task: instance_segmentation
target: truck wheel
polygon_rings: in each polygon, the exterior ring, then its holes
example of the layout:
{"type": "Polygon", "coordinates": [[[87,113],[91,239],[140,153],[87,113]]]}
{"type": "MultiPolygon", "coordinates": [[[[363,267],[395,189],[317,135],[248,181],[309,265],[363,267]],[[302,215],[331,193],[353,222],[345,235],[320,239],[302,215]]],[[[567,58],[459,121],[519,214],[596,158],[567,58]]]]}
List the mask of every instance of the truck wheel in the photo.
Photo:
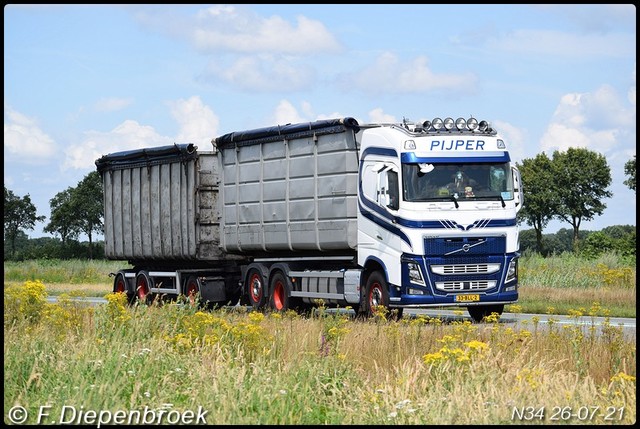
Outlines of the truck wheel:
{"type": "Polygon", "coordinates": [[[278,271],[272,277],[269,290],[270,290],[270,304],[272,309],[276,311],[281,312],[288,310],[290,307],[290,289],[286,277],[282,272],[278,271]]]}
{"type": "Polygon", "coordinates": [[[247,293],[251,306],[255,309],[261,309],[265,306],[266,299],[264,281],[262,274],[256,269],[251,269],[247,275],[247,293]]]}
{"type": "Polygon", "coordinates": [[[113,290],[114,293],[125,293],[127,297],[127,303],[130,304],[134,301],[135,295],[129,291],[127,286],[127,282],[125,278],[124,273],[120,272],[115,276],[113,290]]]}
{"type": "Polygon", "coordinates": [[[504,304],[493,304],[495,305],[472,306],[468,306],[467,309],[469,314],[474,321],[478,323],[482,321],[485,317],[490,315],[495,312],[500,316],[504,309],[504,304]]]}
{"type": "Polygon", "coordinates": [[[200,298],[200,285],[197,276],[189,276],[185,284],[184,290],[185,292],[185,296],[189,305],[194,306],[198,305],[200,298]]]}
{"type": "Polygon", "coordinates": [[[382,306],[388,309],[389,307],[389,296],[386,279],[380,271],[374,271],[368,276],[364,292],[364,301],[362,306],[361,304],[361,312],[366,317],[370,317],[375,315],[378,306],[382,306]]]}
{"type": "Polygon", "coordinates": [[[152,280],[149,276],[148,272],[143,270],[138,273],[136,277],[136,290],[135,295],[141,303],[147,303],[150,299],[150,289],[152,284],[152,280]]]}

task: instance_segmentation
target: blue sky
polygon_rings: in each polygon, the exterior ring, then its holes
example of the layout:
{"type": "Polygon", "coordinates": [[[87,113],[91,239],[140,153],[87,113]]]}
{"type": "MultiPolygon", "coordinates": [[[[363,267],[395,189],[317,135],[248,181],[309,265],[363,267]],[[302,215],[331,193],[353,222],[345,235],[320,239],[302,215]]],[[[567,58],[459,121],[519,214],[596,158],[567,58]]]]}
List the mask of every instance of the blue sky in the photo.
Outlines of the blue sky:
{"type": "MultiPolygon", "coordinates": [[[[636,9],[634,5],[459,5],[453,4],[337,5],[300,4],[286,5],[14,5],[4,7],[4,184],[20,198],[28,194],[45,221],[26,233],[32,238],[49,235],[42,232],[50,216],[49,200],[95,170],[95,159],[112,152],[177,143],[194,143],[202,150],[210,150],[212,138],[233,131],[293,122],[351,116],[361,122],[423,120],[435,117],[474,117],[489,120],[507,140],[516,161],[571,147],[585,147],[604,155],[611,169],[613,197],[605,200],[605,214],[581,225],[581,230],[599,230],[609,225],[636,225],[636,194],[625,185],[624,164],[636,154],[636,9]]],[[[544,234],[571,227],[567,222],[551,221],[544,234]]]]}

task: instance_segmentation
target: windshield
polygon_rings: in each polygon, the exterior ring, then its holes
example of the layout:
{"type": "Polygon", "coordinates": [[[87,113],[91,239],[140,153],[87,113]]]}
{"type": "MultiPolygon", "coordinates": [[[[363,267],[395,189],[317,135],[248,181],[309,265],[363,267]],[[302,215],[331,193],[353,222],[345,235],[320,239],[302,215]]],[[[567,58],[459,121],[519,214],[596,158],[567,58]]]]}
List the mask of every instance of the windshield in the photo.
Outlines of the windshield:
{"type": "Polygon", "coordinates": [[[408,163],[402,165],[403,199],[409,202],[444,200],[484,199],[509,200],[513,199],[513,182],[511,176],[511,170],[508,163],[478,163],[452,164],[408,163]]]}

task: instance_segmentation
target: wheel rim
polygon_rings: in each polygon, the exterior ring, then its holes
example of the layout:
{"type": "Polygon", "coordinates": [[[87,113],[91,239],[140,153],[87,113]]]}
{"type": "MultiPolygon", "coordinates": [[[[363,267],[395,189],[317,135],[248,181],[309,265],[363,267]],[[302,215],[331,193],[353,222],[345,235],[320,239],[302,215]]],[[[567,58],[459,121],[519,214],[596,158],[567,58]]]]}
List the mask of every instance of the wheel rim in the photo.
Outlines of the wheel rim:
{"type": "Polygon", "coordinates": [[[284,306],[285,292],[284,285],[282,281],[277,281],[274,286],[273,297],[273,304],[276,310],[282,310],[284,306]]]}
{"type": "Polygon", "coordinates": [[[137,283],[137,295],[140,300],[145,300],[145,299],[149,292],[149,289],[148,282],[145,276],[139,276],[137,283]]]}
{"type": "Polygon", "coordinates": [[[249,289],[250,297],[254,303],[259,303],[262,297],[263,292],[263,288],[261,276],[258,273],[254,273],[250,278],[249,289]]]}
{"type": "Polygon", "coordinates": [[[369,296],[369,303],[372,311],[375,311],[375,308],[382,303],[382,290],[380,284],[376,282],[372,285],[371,290],[369,296]]]}
{"type": "Polygon", "coordinates": [[[123,277],[121,276],[119,276],[116,280],[115,287],[115,289],[114,287],[116,293],[126,293],[126,285],[123,277]]]}
{"type": "Polygon", "coordinates": [[[199,291],[199,288],[196,280],[190,280],[187,285],[187,294],[188,300],[191,305],[195,305],[196,301],[196,297],[199,291]]]}

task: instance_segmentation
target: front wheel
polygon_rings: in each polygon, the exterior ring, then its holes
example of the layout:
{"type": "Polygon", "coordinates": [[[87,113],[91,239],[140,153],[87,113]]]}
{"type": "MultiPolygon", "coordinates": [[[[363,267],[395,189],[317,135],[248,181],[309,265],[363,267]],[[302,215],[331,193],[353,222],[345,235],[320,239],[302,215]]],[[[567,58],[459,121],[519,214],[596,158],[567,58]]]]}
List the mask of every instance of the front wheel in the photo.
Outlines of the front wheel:
{"type": "Polygon", "coordinates": [[[364,301],[360,307],[360,313],[366,317],[376,316],[374,315],[382,309],[389,310],[389,295],[388,288],[385,276],[379,271],[374,271],[368,276],[365,287],[364,294],[364,301]]]}
{"type": "Polygon", "coordinates": [[[472,319],[477,323],[482,322],[484,318],[489,316],[493,313],[497,313],[499,317],[502,313],[504,309],[504,304],[495,304],[491,305],[487,305],[471,306],[467,307],[468,312],[472,319]]]}

